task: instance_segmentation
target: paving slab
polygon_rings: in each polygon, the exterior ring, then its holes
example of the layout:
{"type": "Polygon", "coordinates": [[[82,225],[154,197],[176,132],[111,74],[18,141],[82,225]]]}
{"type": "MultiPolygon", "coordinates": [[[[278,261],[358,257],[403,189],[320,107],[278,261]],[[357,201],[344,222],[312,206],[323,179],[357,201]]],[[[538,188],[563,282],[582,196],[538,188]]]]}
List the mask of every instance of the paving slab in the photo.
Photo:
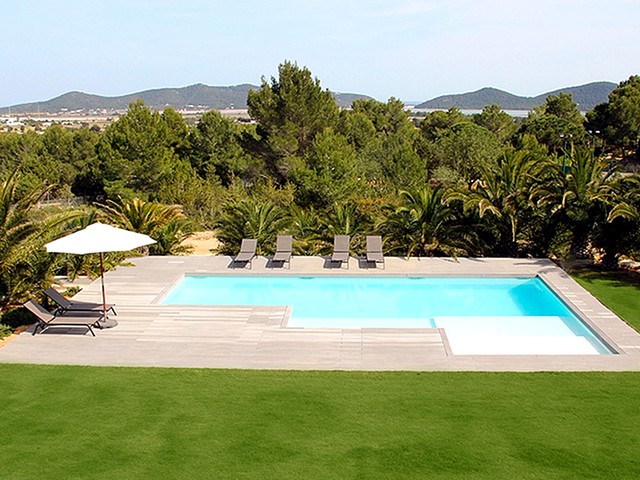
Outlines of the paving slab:
{"type": "MultiPolygon", "coordinates": [[[[118,326],[112,329],[96,330],[96,338],[85,334],[85,329],[54,328],[33,337],[28,330],[0,349],[0,362],[91,365],[318,370],[525,371],[640,371],[640,335],[601,304],[560,268],[548,259],[473,258],[386,258],[385,268],[360,268],[365,264],[359,259],[351,258],[348,268],[326,268],[327,259],[320,257],[294,257],[289,268],[271,268],[266,257],[255,258],[251,269],[231,268],[231,257],[207,255],[178,257],[146,257],[130,259],[131,266],[121,266],[105,275],[108,303],[116,303],[118,326]],[[292,309],[288,306],[189,306],[161,305],[161,299],[187,274],[236,275],[426,276],[436,277],[453,276],[484,277],[509,276],[539,276],[600,336],[618,353],[610,355],[452,355],[444,329],[394,329],[288,328],[287,322],[292,309]]],[[[101,301],[98,281],[87,284],[75,299],[87,301],[101,301]]]]}

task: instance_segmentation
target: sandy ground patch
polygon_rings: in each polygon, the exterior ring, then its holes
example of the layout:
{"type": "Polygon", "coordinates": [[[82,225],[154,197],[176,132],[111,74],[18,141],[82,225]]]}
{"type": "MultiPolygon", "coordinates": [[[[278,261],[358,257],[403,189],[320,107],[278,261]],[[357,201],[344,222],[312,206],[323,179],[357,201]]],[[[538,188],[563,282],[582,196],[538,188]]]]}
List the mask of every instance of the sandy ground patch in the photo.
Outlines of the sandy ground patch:
{"type": "Polygon", "coordinates": [[[203,231],[199,232],[195,232],[186,240],[181,245],[192,247],[191,255],[206,255],[211,254],[211,249],[219,247],[220,243],[216,238],[213,231],[203,231]]]}

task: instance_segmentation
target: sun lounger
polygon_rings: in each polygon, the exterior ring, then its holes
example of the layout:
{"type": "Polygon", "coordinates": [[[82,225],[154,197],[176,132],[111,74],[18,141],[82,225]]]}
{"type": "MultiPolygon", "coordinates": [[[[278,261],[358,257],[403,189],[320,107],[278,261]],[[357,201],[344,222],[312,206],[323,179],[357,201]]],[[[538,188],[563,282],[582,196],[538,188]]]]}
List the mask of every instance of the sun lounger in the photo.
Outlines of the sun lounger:
{"type": "Polygon", "coordinates": [[[276,251],[272,259],[272,264],[275,262],[281,263],[284,265],[286,263],[290,266],[290,260],[292,256],[292,235],[278,235],[276,243],[276,251]]]}
{"type": "Polygon", "coordinates": [[[28,310],[36,316],[37,323],[32,335],[35,335],[39,329],[43,332],[49,328],[58,326],[63,327],[77,327],[82,326],[87,328],[91,334],[95,337],[92,327],[102,318],[102,312],[82,312],[60,316],[53,314],[48,311],[40,304],[33,300],[28,300],[24,305],[28,310]]]}
{"type": "MultiPolygon", "coordinates": [[[[45,290],[44,294],[59,306],[55,313],[58,314],[62,314],[68,312],[81,312],[85,311],[92,312],[102,312],[104,307],[102,303],[98,303],[78,301],[69,300],[53,288],[50,287],[45,290]]],[[[111,312],[115,315],[117,315],[114,304],[106,304],[106,310],[111,312]]]]}
{"type": "Polygon", "coordinates": [[[252,266],[252,259],[256,256],[257,240],[255,239],[242,239],[240,251],[233,260],[233,264],[238,263],[242,263],[249,264],[250,270],[252,266]]]}
{"type": "Polygon", "coordinates": [[[334,248],[333,253],[331,257],[331,262],[346,263],[348,270],[349,266],[350,237],[347,235],[334,235],[334,248]]]}
{"type": "Polygon", "coordinates": [[[382,264],[383,270],[385,266],[384,257],[382,249],[382,240],[381,236],[366,236],[366,258],[367,262],[373,262],[377,266],[378,262],[382,264]]]}

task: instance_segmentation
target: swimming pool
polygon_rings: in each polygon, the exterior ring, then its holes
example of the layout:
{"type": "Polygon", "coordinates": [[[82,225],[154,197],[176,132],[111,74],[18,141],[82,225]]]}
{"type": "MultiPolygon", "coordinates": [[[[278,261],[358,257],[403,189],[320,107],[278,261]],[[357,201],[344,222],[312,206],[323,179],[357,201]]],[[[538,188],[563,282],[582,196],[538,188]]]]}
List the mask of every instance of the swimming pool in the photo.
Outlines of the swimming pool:
{"type": "Polygon", "coordinates": [[[607,354],[611,352],[577,316],[538,278],[486,278],[370,277],[217,276],[186,275],[160,303],[175,305],[292,305],[288,327],[323,328],[443,328],[453,354],[564,354],[607,354]]]}

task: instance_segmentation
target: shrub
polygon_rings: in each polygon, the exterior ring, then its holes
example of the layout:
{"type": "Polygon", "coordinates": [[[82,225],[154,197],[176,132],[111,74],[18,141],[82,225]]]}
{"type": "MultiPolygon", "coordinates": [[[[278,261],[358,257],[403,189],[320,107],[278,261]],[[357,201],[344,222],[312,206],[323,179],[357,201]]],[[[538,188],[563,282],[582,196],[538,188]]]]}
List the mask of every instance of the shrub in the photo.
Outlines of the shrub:
{"type": "Polygon", "coordinates": [[[1,339],[10,335],[11,335],[12,331],[11,327],[7,326],[9,325],[0,324],[0,339],[1,339]]]}
{"type": "Polygon", "coordinates": [[[32,314],[23,307],[19,307],[13,309],[7,310],[3,315],[0,321],[0,323],[5,325],[13,329],[23,325],[28,325],[33,324],[35,320],[32,314]]]}
{"type": "Polygon", "coordinates": [[[78,286],[70,286],[65,289],[61,294],[66,297],[71,297],[78,293],[82,290],[82,288],[78,286]]]}

